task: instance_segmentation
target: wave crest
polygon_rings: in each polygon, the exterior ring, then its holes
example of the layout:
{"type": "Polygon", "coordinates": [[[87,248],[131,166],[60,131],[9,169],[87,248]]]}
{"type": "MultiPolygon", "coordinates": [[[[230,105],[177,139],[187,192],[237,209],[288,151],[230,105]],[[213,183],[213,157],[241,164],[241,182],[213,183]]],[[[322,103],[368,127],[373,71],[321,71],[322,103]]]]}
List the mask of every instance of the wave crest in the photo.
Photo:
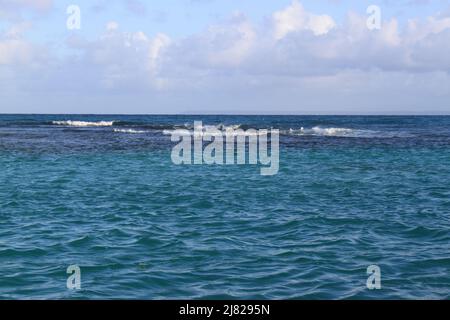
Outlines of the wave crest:
{"type": "Polygon", "coordinates": [[[143,134],[148,132],[143,130],[126,129],[114,129],[114,132],[119,133],[137,134],[143,134]]]}
{"type": "Polygon", "coordinates": [[[306,129],[302,127],[299,129],[291,129],[286,133],[291,135],[308,136],[320,136],[341,137],[372,137],[376,135],[376,132],[369,130],[361,130],[355,129],[334,127],[326,128],[317,126],[310,129],[306,129]]]}
{"type": "Polygon", "coordinates": [[[62,126],[84,127],[100,127],[113,126],[114,122],[112,121],[102,121],[94,122],[80,121],[76,121],[68,120],[66,121],[52,121],[52,124],[62,126]]]}

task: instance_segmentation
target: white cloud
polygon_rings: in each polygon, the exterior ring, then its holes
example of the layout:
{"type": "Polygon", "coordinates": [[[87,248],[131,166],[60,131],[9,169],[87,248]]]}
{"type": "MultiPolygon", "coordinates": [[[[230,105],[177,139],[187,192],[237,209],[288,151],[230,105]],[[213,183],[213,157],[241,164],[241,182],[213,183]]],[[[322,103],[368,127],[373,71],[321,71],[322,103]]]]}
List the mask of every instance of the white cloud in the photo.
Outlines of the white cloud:
{"type": "MultiPolygon", "coordinates": [[[[297,0],[288,6],[270,15],[268,24],[254,24],[241,13],[234,14],[230,19],[219,22],[194,35],[181,39],[172,39],[164,33],[126,32],[115,20],[108,23],[103,34],[93,41],[74,37],[69,43],[75,54],[57,58],[37,77],[33,74],[11,72],[18,77],[12,80],[19,82],[26,77],[26,87],[42,91],[75,92],[82,96],[103,92],[127,95],[142,94],[157,96],[159,103],[186,108],[192,105],[201,108],[230,105],[237,108],[253,105],[285,111],[292,111],[305,105],[333,112],[327,104],[352,106],[364,103],[372,108],[382,105],[394,108],[397,102],[405,106],[423,103],[427,97],[433,97],[443,105],[450,93],[450,17],[437,15],[420,20],[415,19],[402,26],[396,19],[383,21],[381,30],[370,31],[366,26],[367,15],[350,12],[339,26],[330,16],[308,12],[297,0]]],[[[30,26],[17,24],[0,37],[0,65],[31,65],[41,59],[35,46],[25,40],[23,34],[30,26]]]]}
{"type": "MultiPolygon", "coordinates": [[[[65,73],[76,73],[80,70],[87,70],[84,74],[84,82],[89,82],[92,89],[98,88],[100,90],[106,89],[143,90],[147,88],[159,89],[163,88],[164,80],[160,75],[159,69],[161,64],[161,58],[164,51],[169,45],[171,41],[169,37],[161,33],[151,37],[141,31],[135,32],[128,32],[120,31],[117,22],[110,22],[106,25],[105,32],[97,40],[89,41],[77,38],[70,41],[69,45],[79,53],[76,57],[71,56],[70,59],[75,60],[72,64],[75,70],[71,69],[63,68],[58,76],[63,77],[65,73]]],[[[60,64],[69,65],[68,61],[59,61],[60,64]]]]}
{"type": "Polygon", "coordinates": [[[407,28],[405,34],[405,41],[412,43],[417,42],[422,40],[428,36],[434,34],[438,34],[450,28],[450,17],[437,17],[429,16],[425,21],[421,21],[417,19],[411,19],[408,21],[407,28]]]}
{"type": "Polygon", "coordinates": [[[226,67],[235,67],[242,63],[242,62],[250,53],[257,36],[253,26],[246,20],[245,16],[237,13],[227,23],[220,25],[216,25],[209,27],[207,31],[202,35],[200,41],[204,46],[201,47],[205,50],[207,59],[211,66],[226,67]]]}
{"type": "Polygon", "coordinates": [[[43,49],[31,43],[23,38],[24,33],[32,27],[31,22],[21,22],[16,24],[11,25],[10,28],[0,35],[0,65],[25,65],[33,66],[42,59],[42,53],[43,49]]]}
{"type": "Polygon", "coordinates": [[[147,66],[151,76],[150,80],[152,84],[155,88],[160,90],[165,88],[168,84],[168,80],[160,76],[160,69],[161,57],[165,49],[171,44],[171,40],[166,34],[158,34],[150,41],[148,51],[148,62],[147,66]]]}
{"type": "MultiPolygon", "coordinates": [[[[169,45],[171,40],[170,39],[167,35],[159,33],[149,42],[149,47],[148,64],[150,71],[155,72],[157,71],[158,67],[158,63],[162,53],[165,48],[169,45]]],[[[141,39],[147,38],[142,33],[141,34],[137,34],[138,38],[141,39]]]]}
{"type": "MultiPolygon", "coordinates": [[[[90,68],[96,65],[108,80],[103,82],[115,88],[117,84],[146,74],[148,79],[163,79],[166,84],[171,82],[175,83],[181,78],[204,82],[200,78],[239,71],[239,74],[257,77],[262,75],[271,76],[291,76],[295,77],[332,75],[344,70],[377,70],[414,72],[435,71],[447,67],[447,54],[438,48],[446,48],[447,38],[446,33],[450,28],[450,18],[437,16],[421,21],[412,19],[402,30],[397,20],[384,21],[380,31],[370,31],[366,26],[367,15],[349,13],[344,23],[338,26],[328,15],[317,15],[309,12],[296,0],[287,7],[274,13],[270,25],[253,25],[242,13],[236,13],[229,19],[209,27],[201,33],[179,40],[173,41],[167,35],[160,33],[152,37],[142,32],[131,32],[120,31],[118,22],[112,21],[106,25],[106,32],[96,40],[87,42],[77,48],[81,52],[83,61],[90,68]],[[274,34],[274,42],[266,35],[274,34]]],[[[31,58],[30,45],[19,37],[29,25],[17,25],[9,30],[9,38],[2,42],[2,60],[4,64],[15,59],[25,62],[31,58]]],[[[59,61],[64,64],[68,61],[59,61]]]]}
{"type": "Polygon", "coordinates": [[[294,0],[291,5],[284,9],[273,14],[274,31],[274,35],[277,40],[281,39],[291,32],[301,31],[306,30],[311,31],[316,35],[322,35],[327,33],[336,26],[334,21],[329,15],[317,15],[307,12],[298,0],[294,0]]]}

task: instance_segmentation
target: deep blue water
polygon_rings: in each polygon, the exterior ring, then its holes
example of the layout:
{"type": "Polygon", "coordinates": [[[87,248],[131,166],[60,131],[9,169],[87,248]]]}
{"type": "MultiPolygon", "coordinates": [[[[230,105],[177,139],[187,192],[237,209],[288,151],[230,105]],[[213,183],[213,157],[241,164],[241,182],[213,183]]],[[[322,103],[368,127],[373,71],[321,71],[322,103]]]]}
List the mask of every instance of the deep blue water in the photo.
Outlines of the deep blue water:
{"type": "Polygon", "coordinates": [[[415,298],[450,299],[450,117],[275,116],[112,116],[0,115],[0,299],[70,298],[107,299],[117,298],[138,299],[222,298],[251,299],[411,299],[415,298]],[[174,144],[162,130],[192,127],[194,120],[201,120],[208,125],[238,125],[242,128],[280,128],[280,170],[276,176],[260,176],[258,166],[172,165],[170,154],[174,144]],[[81,291],[71,291],[66,288],[66,268],[74,263],[81,268],[81,291]],[[368,290],[366,268],[374,264],[381,268],[381,290],[368,290]]]}

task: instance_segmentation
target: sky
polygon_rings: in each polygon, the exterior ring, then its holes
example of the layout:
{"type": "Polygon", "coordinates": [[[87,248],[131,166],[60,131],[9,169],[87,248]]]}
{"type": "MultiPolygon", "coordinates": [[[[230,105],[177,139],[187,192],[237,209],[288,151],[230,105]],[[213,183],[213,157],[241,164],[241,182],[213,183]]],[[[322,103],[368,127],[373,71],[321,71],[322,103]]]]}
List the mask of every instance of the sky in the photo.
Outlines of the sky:
{"type": "Polygon", "coordinates": [[[310,0],[69,0],[0,0],[0,113],[115,114],[386,114],[450,114],[450,0],[310,0]],[[379,16],[368,7],[379,8],[379,16]]]}

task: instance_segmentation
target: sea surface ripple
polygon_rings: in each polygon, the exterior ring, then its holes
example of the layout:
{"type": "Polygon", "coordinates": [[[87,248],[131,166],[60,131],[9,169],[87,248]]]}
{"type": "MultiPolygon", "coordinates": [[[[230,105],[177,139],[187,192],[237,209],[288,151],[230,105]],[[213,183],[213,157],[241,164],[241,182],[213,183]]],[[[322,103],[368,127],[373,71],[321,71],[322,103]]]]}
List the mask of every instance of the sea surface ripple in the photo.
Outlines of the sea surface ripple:
{"type": "Polygon", "coordinates": [[[359,299],[450,299],[450,117],[442,117],[162,116],[111,116],[1,115],[0,121],[0,299],[359,299]],[[190,127],[196,119],[215,126],[238,125],[243,128],[279,128],[282,133],[280,139],[280,172],[273,177],[261,176],[256,166],[177,166],[171,163],[170,153],[173,144],[163,130],[190,127]],[[82,290],[72,292],[66,288],[67,266],[76,264],[81,268],[82,290]],[[381,290],[367,290],[368,265],[378,265],[381,269],[381,290]]]}

